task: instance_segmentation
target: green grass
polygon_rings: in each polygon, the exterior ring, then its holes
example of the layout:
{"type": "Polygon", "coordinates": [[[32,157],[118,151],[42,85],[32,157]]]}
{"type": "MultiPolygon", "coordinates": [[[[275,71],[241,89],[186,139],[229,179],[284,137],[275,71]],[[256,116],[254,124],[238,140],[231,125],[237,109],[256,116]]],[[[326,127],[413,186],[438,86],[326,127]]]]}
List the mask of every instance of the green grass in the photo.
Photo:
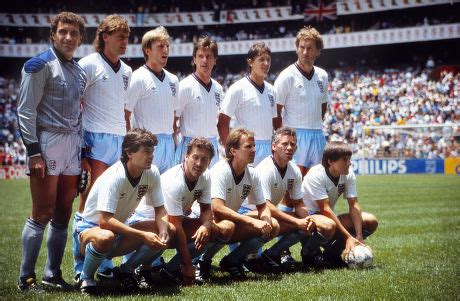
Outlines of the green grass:
{"type": "MultiPolygon", "coordinates": [[[[373,247],[375,268],[363,271],[347,270],[331,270],[315,273],[296,273],[282,276],[250,275],[249,281],[231,282],[221,274],[215,283],[187,288],[164,288],[159,286],[140,295],[135,296],[123,295],[111,295],[110,299],[133,300],[131,299],[148,300],[152,298],[224,300],[279,300],[332,299],[336,300],[379,299],[397,300],[402,299],[423,299],[456,300],[460,299],[459,276],[459,266],[460,250],[459,246],[460,204],[460,177],[439,175],[393,175],[358,177],[358,187],[359,197],[363,210],[374,213],[380,221],[379,228],[375,234],[368,239],[368,244],[373,247]]],[[[48,293],[43,296],[18,294],[16,285],[21,257],[21,232],[26,218],[30,211],[31,203],[27,180],[2,181],[0,183],[1,226],[0,245],[0,299],[59,299],[66,300],[83,298],[79,293],[48,293]]],[[[63,265],[64,278],[70,281],[73,277],[70,234],[63,265]]],[[[37,277],[41,279],[46,250],[43,246],[37,265],[37,277]]],[[[339,211],[347,210],[346,201],[339,200],[339,211]]],[[[299,246],[292,248],[298,260],[299,246]]],[[[225,253],[221,252],[217,255],[217,259],[221,258],[225,253]]]]}

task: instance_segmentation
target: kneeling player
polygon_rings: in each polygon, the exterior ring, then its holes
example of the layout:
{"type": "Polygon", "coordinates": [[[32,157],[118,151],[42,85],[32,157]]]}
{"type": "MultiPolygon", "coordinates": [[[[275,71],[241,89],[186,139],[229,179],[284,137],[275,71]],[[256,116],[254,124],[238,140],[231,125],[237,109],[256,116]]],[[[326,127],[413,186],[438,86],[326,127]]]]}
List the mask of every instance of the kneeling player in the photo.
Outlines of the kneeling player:
{"type": "Polygon", "coordinates": [[[275,272],[285,270],[291,270],[296,268],[297,264],[292,262],[281,262],[281,252],[288,248],[299,241],[302,241],[302,255],[307,254],[315,250],[320,246],[325,244],[334,235],[335,229],[335,223],[330,219],[321,215],[308,216],[308,211],[302,199],[302,177],[300,169],[291,161],[296,150],[297,146],[297,139],[295,130],[287,127],[282,127],[277,130],[273,136],[272,141],[272,156],[265,159],[256,167],[256,170],[261,182],[263,192],[272,216],[277,219],[280,225],[280,239],[270,248],[263,253],[257,263],[262,263],[262,268],[258,264],[254,267],[275,272]],[[276,207],[283,198],[288,205],[294,208],[294,212],[290,213],[283,212],[276,207]]]}
{"type": "Polygon", "coordinates": [[[127,290],[134,290],[138,287],[133,275],[133,268],[144,262],[151,262],[159,252],[165,249],[174,233],[174,227],[168,223],[168,217],[164,208],[159,171],[156,167],[151,167],[154,148],[157,143],[156,136],[143,129],[134,129],[125,136],[123,141],[121,161],[116,163],[104,172],[97,180],[91,190],[82,215],[83,219],[76,226],[81,245],[80,252],[85,255],[81,277],[81,292],[95,293],[96,285],[94,275],[99,265],[104,258],[111,258],[123,255],[136,250],[135,254],[125,263],[121,267],[120,279],[123,287],[127,290]],[[141,222],[132,227],[124,223],[134,211],[140,200],[144,195],[147,203],[155,208],[156,220],[152,221],[141,222]]]}
{"type": "MultiPolygon", "coordinates": [[[[259,180],[253,168],[247,165],[253,162],[255,155],[255,144],[253,132],[239,128],[230,132],[226,142],[226,160],[222,160],[213,166],[211,173],[213,183],[211,189],[212,209],[216,223],[227,219],[235,224],[235,230],[230,242],[241,242],[239,246],[221,260],[220,266],[223,271],[229,272],[232,277],[240,278],[245,276],[243,264],[249,255],[256,254],[258,249],[266,242],[275,237],[279,231],[279,223],[271,217],[270,211],[266,204],[259,180]],[[257,207],[257,216],[253,217],[236,212],[246,197],[250,198],[257,207]]],[[[224,242],[214,242],[201,257],[197,267],[197,275],[205,278],[209,276],[212,257],[224,246],[224,242]]]]}
{"type": "MultiPolygon", "coordinates": [[[[364,245],[364,239],[373,233],[377,228],[378,222],[375,216],[369,213],[362,212],[358,202],[356,187],[356,179],[352,170],[350,169],[352,152],[348,145],[342,142],[330,142],[325,148],[322,159],[322,163],[313,167],[304,178],[302,186],[303,186],[304,200],[311,214],[320,214],[330,218],[336,223],[336,232],[332,241],[325,247],[324,258],[332,267],[343,266],[343,262],[340,256],[343,252],[346,256],[356,245],[364,245]],[[344,214],[336,215],[333,210],[337,201],[342,193],[347,200],[349,205],[349,212],[344,214]]],[[[316,254],[310,254],[311,258],[316,254]]]]}
{"type": "Polygon", "coordinates": [[[195,278],[195,269],[192,264],[192,259],[200,255],[205,249],[210,241],[218,239],[222,241],[228,241],[233,233],[234,225],[231,221],[221,221],[213,224],[210,193],[211,187],[211,176],[207,168],[215,153],[213,146],[209,140],[204,138],[192,138],[187,147],[184,163],[175,166],[161,176],[166,208],[171,222],[176,228],[176,239],[174,243],[178,253],[170,260],[160,272],[162,277],[179,284],[192,284],[195,278]],[[195,218],[183,216],[190,212],[194,201],[199,205],[200,216],[195,218]]]}

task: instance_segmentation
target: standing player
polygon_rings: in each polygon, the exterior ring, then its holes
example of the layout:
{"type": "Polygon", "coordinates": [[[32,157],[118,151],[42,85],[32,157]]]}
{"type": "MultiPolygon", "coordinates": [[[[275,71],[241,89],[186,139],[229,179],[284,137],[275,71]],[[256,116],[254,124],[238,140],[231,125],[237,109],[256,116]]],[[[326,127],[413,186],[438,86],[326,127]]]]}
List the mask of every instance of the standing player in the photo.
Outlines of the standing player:
{"type": "Polygon", "coordinates": [[[337,230],[332,243],[325,248],[324,258],[330,262],[333,266],[342,265],[343,262],[339,255],[343,252],[346,256],[356,245],[364,245],[364,239],[373,233],[377,228],[378,222],[375,216],[369,213],[362,212],[358,202],[356,187],[356,179],[352,170],[350,169],[352,152],[348,145],[342,142],[330,142],[325,148],[322,159],[322,164],[315,165],[304,178],[302,186],[304,194],[304,200],[311,214],[321,214],[331,219],[335,222],[337,230]],[[349,212],[344,214],[336,215],[333,210],[338,199],[342,193],[347,200],[349,207],[349,212]]]}
{"type": "Polygon", "coordinates": [[[322,69],[314,65],[315,60],[319,57],[320,53],[323,48],[323,41],[321,36],[317,30],[311,27],[304,27],[297,34],[295,44],[298,58],[297,62],[289,66],[281,72],[274,84],[277,106],[278,116],[276,124],[276,128],[281,126],[281,120],[284,126],[292,127],[296,129],[298,140],[298,148],[294,156],[294,160],[301,170],[303,176],[307,173],[309,168],[320,163],[322,154],[326,141],[322,129],[322,123],[327,109],[328,95],[327,89],[328,85],[328,77],[326,72],[322,69]],[[281,119],[281,113],[284,107],[284,113],[281,119]]]}
{"type": "Polygon", "coordinates": [[[166,248],[174,233],[174,228],[168,224],[168,218],[163,205],[163,197],[160,176],[158,169],[152,165],[154,148],[157,143],[156,137],[145,129],[135,129],[125,135],[122,145],[122,153],[120,161],[114,164],[100,176],[91,190],[81,219],[76,226],[80,251],[84,259],[83,270],[81,276],[81,291],[85,293],[95,293],[96,285],[94,274],[103,259],[124,255],[135,250],[135,254],[120,267],[121,272],[119,277],[123,288],[129,291],[137,289],[137,283],[133,275],[133,271],[139,264],[150,261],[166,248]],[[154,207],[156,217],[155,221],[148,221],[140,222],[131,227],[124,223],[134,211],[139,202],[143,197],[150,206],[154,207]]]}
{"type": "Polygon", "coordinates": [[[72,204],[77,192],[78,176],[81,170],[80,163],[81,145],[81,100],[86,84],[86,74],[72,57],[82,41],[85,27],[83,18],[73,13],[63,11],[52,20],[50,36],[51,48],[26,62],[22,71],[22,79],[19,91],[18,120],[23,140],[27,150],[28,160],[27,164],[32,198],[32,212],[25,224],[22,234],[22,257],[18,287],[20,291],[42,291],[36,283],[35,266],[39,253],[46,225],[50,222],[46,241],[48,252],[42,284],[47,287],[57,287],[65,290],[72,287],[63,280],[60,267],[66,245],[68,224],[72,209],[72,204]]]}
{"type": "MultiPolygon", "coordinates": [[[[240,278],[245,276],[243,265],[248,256],[254,256],[262,245],[277,235],[279,231],[279,223],[271,217],[270,211],[265,201],[259,180],[253,168],[247,165],[253,162],[255,155],[255,144],[253,132],[240,128],[231,131],[227,138],[225,150],[227,159],[219,161],[211,170],[212,182],[211,192],[212,209],[216,223],[227,219],[235,224],[235,230],[230,242],[241,242],[239,246],[222,259],[220,263],[221,269],[229,273],[233,277],[240,278]],[[237,212],[246,196],[250,198],[257,207],[257,216],[254,217],[237,212]]],[[[209,247],[201,257],[197,267],[197,276],[204,278],[209,277],[212,257],[224,246],[224,242],[216,242],[209,247]]]]}
{"type": "MultiPolygon", "coordinates": [[[[121,146],[126,130],[126,126],[124,118],[124,107],[127,100],[127,90],[132,71],[119,57],[126,52],[130,29],[125,19],[118,15],[108,15],[98,26],[93,44],[96,52],[81,59],[79,63],[86,72],[89,79],[83,100],[83,124],[84,136],[83,168],[90,172],[90,182],[88,188],[81,194],[79,206],[74,218],[74,224],[80,220],[90,189],[100,175],[110,166],[119,160],[121,152],[121,146]]],[[[101,267],[100,277],[110,276],[113,265],[109,262],[105,262],[101,267]]],[[[76,255],[74,263],[76,281],[81,272],[82,264],[81,258],[76,255]]],[[[78,254],[78,250],[74,248],[74,254],[78,254]]],[[[74,229],[74,245],[76,239],[74,229]]]]}
{"type": "Polygon", "coordinates": [[[223,102],[221,106],[218,123],[218,129],[221,141],[226,141],[229,131],[231,117],[235,116],[240,126],[254,131],[256,140],[256,155],[254,163],[256,165],[271,154],[270,140],[273,132],[273,123],[276,117],[276,110],[273,86],[265,81],[269,71],[271,63],[271,50],[262,42],[252,44],[247,56],[247,63],[251,74],[234,83],[227,91],[223,102]]]}
{"type": "Polygon", "coordinates": [[[211,164],[212,167],[219,159],[217,138],[218,134],[216,125],[219,106],[223,96],[222,87],[218,82],[211,78],[211,74],[216,62],[218,54],[218,47],[216,42],[212,41],[209,37],[205,36],[198,39],[194,46],[192,64],[194,72],[179,83],[179,105],[175,112],[176,120],[180,118],[180,131],[182,135],[182,140],[180,141],[176,150],[176,163],[183,162],[188,143],[194,137],[205,137],[209,139],[214,147],[216,154],[211,164]]]}
{"type": "MultiPolygon", "coordinates": [[[[286,127],[281,127],[276,130],[272,140],[272,156],[266,158],[256,167],[256,171],[260,179],[267,205],[270,209],[272,216],[277,219],[280,225],[280,234],[284,234],[277,243],[263,253],[261,257],[263,263],[275,270],[279,270],[281,266],[281,252],[288,248],[300,240],[302,241],[302,254],[310,253],[317,250],[320,245],[324,245],[334,235],[335,229],[335,223],[330,219],[321,215],[308,215],[308,211],[302,199],[302,176],[299,169],[291,160],[297,148],[297,144],[296,133],[294,129],[286,127]],[[294,213],[286,213],[280,210],[276,207],[281,200],[285,200],[287,204],[294,208],[294,213]]],[[[288,270],[294,267],[291,265],[284,265],[288,270]]]]}
{"type": "Polygon", "coordinates": [[[176,227],[176,248],[178,253],[169,261],[160,273],[163,277],[177,283],[191,284],[195,278],[195,270],[192,264],[192,259],[198,256],[206,247],[210,240],[214,241],[218,239],[224,241],[229,240],[234,231],[234,224],[228,221],[221,221],[214,224],[212,216],[210,192],[211,188],[211,176],[207,168],[215,153],[213,145],[205,138],[192,138],[187,146],[184,163],[175,166],[161,176],[166,208],[171,222],[176,227]],[[198,201],[200,214],[197,218],[186,216],[191,210],[194,201],[198,201]]]}
{"type": "Polygon", "coordinates": [[[136,127],[145,128],[155,134],[159,140],[159,144],[155,151],[154,163],[159,169],[162,174],[174,165],[175,144],[173,135],[174,131],[174,112],[177,107],[177,95],[179,86],[177,77],[164,69],[168,60],[169,52],[169,35],[167,31],[163,26],[160,26],[145,33],[142,39],[142,47],[146,63],[134,72],[132,80],[129,87],[128,102],[125,108],[125,116],[127,125],[129,129],[131,114],[133,115],[131,126],[136,127]]]}

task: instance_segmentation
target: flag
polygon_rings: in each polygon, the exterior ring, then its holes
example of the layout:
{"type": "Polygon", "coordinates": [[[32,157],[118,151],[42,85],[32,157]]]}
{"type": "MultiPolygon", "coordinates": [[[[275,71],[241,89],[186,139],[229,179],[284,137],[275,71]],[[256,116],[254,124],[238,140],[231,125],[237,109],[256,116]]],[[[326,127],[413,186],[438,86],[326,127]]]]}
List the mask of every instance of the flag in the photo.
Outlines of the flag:
{"type": "Polygon", "coordinates": [[[314,19],[315,17],[317,21],[323,21],[324,18],[327,18],[331,20],[336,20],[337,18],[337,13],[336,4],[335,2],[331,4],[327,5],[323,5],[322,1],[320,0],[318,4],[318,6],[316,6],[312,4],[308,4],[307,9],[306,7],[304,11],[305,21],[308,21],[314,19]]]}

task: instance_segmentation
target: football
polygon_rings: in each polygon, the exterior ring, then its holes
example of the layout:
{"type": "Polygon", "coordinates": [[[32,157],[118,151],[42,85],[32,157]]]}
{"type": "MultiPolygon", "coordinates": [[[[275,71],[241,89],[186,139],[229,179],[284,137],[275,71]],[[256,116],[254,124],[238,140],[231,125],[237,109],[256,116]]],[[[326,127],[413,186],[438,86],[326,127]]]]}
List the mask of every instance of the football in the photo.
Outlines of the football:
{"type": "Polygon", "coordinates": [[[373,264],[373,255],[370,249],[366,246],[363,246],[359,245],[355,247],[354,247],[345,258],[345,262],[346,262],[349,268],[356,269],[362,269],[371,267],[373,264]]]}

